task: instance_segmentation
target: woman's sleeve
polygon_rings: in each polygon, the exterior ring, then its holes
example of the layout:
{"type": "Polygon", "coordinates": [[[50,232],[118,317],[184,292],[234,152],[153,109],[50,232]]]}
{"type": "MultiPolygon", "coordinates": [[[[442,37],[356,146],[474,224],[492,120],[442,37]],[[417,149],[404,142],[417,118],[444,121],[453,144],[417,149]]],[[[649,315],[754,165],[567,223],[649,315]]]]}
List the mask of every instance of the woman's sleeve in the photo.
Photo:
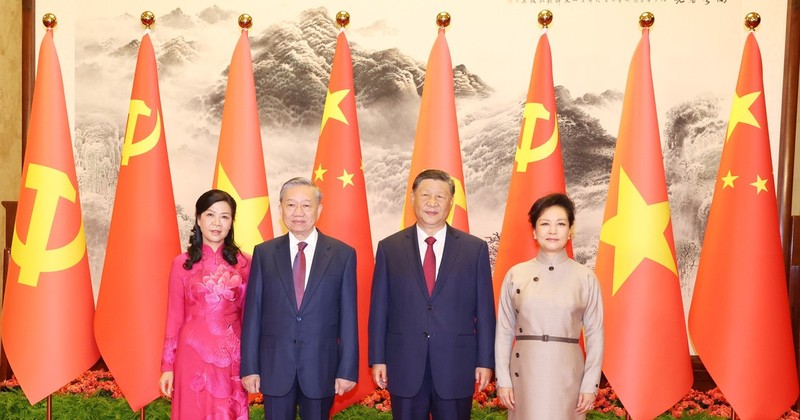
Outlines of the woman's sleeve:
{"type": "Polygon", "coordinates": [[[599,384],[602,366],[604,343],[603,316],[603,307],[599,281],[593,272],[590,272],[587,291],[587,303],[585,312],[583,318],[584,334],[586,354],[584,373],[580,389],[580,393],[596,393],[599,388],[599,384]]]}
{"type": "Polygon", "coordinates": [[[512,282],[512,270],[508,270],[504,279],[500,293],[495,338],[495,372],[498,386],[503,387],[512,387],[511,379],[509,369],[510,356],[514,338],[514,330],[516,322],[516,317],[509,289],[512,282]]]}
{"type": "Polygon", "coordinates": [[[164,344],[162,352],[161,371],[173,371],[175,356],[177,345],[177,339],[184,322],[184,300],[185,296],[183,278],[190,272],[183,268],[183,263],[186,258],[184,254],[175,258],[169,275],[167,317],[164,344]]]}

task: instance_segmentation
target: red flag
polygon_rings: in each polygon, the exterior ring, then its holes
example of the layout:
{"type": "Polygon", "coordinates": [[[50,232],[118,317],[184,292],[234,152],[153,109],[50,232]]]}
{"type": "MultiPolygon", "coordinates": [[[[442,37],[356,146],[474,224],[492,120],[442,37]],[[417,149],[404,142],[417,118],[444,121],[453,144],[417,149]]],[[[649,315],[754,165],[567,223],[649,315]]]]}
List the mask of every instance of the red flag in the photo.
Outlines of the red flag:
{"type": "Polygon", "coordinates": [[[546,31],[540,37],[536,50],[520,135],[516,150],[497,257],[495,262],[493,283],[495,296],[500,296],[500,289],[506,273],[513,265],[533,258],[538,252],[538,245],[532,236],[532,228],[527,216],[531,206],[537,199],[551,193],[566,192],[552,71],[550,46],[546,31]]]}
{"type": "Polygon", "coordinates": [[[254,246],[274,237],[269,205],[269,200],[260,129],[252,63],[247,30],[242,30],[239,40],[234,51],[230,66],[215,170],[212,187],[228,192],[237,201],[237,214],[234,224],[235,240],[244,252],[252,254],[254,246]]]}
{"type": "Polygon", "coordinates": [[[676,261],[674,244],[650,65],[649,30],[645,29],[631,61],[601,233],[596,268],[603,296],[605,337],[604,373],[633,419],[651,419],[664,412],[687,393],[693,382],[676,261]]]}
{"type": "Polygon", "coordinates": [[[794,356],[784,262],[780,236],[778,211],[775,192],[763,86],[761,54],[754,33],[749,33],[745,44],[738,81],[709,214],[689,316],[689,329],[694,345],[706,368],[736,412],[743,418],[777,418],[793,404],[798,395],[798,379],[794,356]]]}
{"type": "MultiPolygon", "coordinates": [[[[357,252],[357,288],[358,314],[368,314],[374,261],[356,108],[351,52],[344,31],[338,35],[325,105],[312,178],[323,194],[324,209],[317,224],[320,230],[352,246],[357,252]]],[[[367,362],[367,316],[359,316],[358,322],[359,336],[359,377],[355,390],[335,400],[333,414],[359,401],[367,394],[375,389],[367,362]]]]}
{"type": "Polygon", "coordinates": [[[427,169],[440,169],[446,171],[452,178],[456,187],[453,208],[447,220],[453,227],[468,232],[469,228],[467,213],[467,207],[454,94],[454,85],[451,60],[444,29],[440,29],[429,57],[426,73],[407,187],[403,216],[403,226],[407,227],[417,222],[411,204],[410,197],[413,181],[420,172],[427,169]]]}
{"type": "Polygon", "coordinates": [[[99,356],[92,329],[94,306],[83,222],[60,65],[53,39],[53,31],[48,28],[41,44],[19,198],[18,208],[9,263],[2,320],[3,341],[9,362],[29,402],[34,404],[80,375],[97,361],[99,356]]]}
{"type": "Polygon", "coordinates": [[[147,32],[142,38],[135,72],[115,198],[95,319],[96,338],[104,359],[131,408],[136,411],[159,396],[160,363],[165,331],[168,279],[172,261],[180,251],[178,228],[166,145],[155,55],[147,32]]]}

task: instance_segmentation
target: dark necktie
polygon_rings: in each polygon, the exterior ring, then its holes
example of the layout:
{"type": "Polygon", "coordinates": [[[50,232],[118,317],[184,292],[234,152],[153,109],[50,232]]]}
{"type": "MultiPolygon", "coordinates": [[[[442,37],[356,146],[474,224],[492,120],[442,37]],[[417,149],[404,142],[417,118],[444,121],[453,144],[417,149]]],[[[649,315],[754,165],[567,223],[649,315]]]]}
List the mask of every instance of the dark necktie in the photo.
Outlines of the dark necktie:
{"type": "Polygon", "coordinates": [[[436,240],[434,237],[429,237],[424,240],[428,246],[423,261],[423,271],[429,294],[431,296],[434,286],[436,274],[436,258],[433,249],[433,245],[436,240]]]}
{"type": "Polygon", "coordinates": [[[295,291],[297,308],[300,308],[304,293],[305,285],[306,261],[304,250],[308,244],[304,242],[298,242],[298,251],[294,259],[293,266],[292,265],[294,287],[295,291]]]}

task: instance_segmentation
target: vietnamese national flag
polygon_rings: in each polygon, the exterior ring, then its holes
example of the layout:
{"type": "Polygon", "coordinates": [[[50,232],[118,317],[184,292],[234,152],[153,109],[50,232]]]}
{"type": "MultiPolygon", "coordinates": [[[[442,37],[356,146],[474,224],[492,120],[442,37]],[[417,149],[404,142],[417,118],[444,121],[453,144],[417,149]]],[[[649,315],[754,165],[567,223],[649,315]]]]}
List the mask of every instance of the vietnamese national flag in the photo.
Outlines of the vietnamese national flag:
{"type": "MultiPolygon", "coordinates": [[[[533,203],[538,199],[551,193],[562,193],[566,192],[552,71],[551,51],[546,29],[539,39],[534,59],[527,98],[524,110],[522,126],[516,150],[498,251],[495,263],[493,280],[495,297],[499,297],[503,280],[507,272],[513,265],[533,258],[538,252],[538,244],[533,238],[531,225],[528,219],[528,213],[533,203]]],[[[571,254],[571,247],[567,250],[571,254]]]]}
{"type": "Polygon", "coordinates": [[[417,222],[411,203],[410,197],[413,181],[420,172],[427,169],[440,169],[448,173],[455,184],[454,205],[447,220],[450,225],[465,232],[469,232],[466,197],[455,103],[453,73],[449,49],[445,36],[445,30],[441,27],[430,54],[424,82],[419,116],[405,198],[403,217],[403,227],[408,227],[417,222]]]}
{"type": "Polygon", "coordinates": [[[738,415],[745,419],[776,419],[789,409],[798,396],[798,383],[785,270],[773,173],[763,85],[761,54],[755,36],[751,31],[745,43],[741,65],[706,229],[689,316],[689,330],[696,350],[709,373],[738,415]]]}
{"type": "Polygon", "coordinates": [[[97,342],[104,360],[132,409],[136,411],[160,396],[159,380],[166,319],[168,280],[172,262],[181,249],[166,145],[155,55],[148,30],[142,38],[134,77],[116,192],[95,319],[95,331],[97,342]]]}
{"type": "Polygon", "coordinates": [[[82,215],[61,71],[51,29],[47,29],[41,44],[24,161],[2,316],[2,339],[9,362],[29,403],[35,404],[92,367],[99,357],[92,326],[94,305],[82,215]]]}
{"type": "Polygon", "coordinates": [[[346,243],[357,251],[357,299],[359,316],[358,320],[359,340],[359,378],[355,389],[341,397],[337,396],[333,408],[333,414],[359,401],[375,388],[367,361],[367,331],[369,306],[374,260],[357,117],[351,53],[344,31],[340,31],[337,40],[322,120],[312,179],[322,192],[324,207],[317,225],[321,231],[346,243]]]}
{"type": "Polygon", "coordinates": [[[693,381],[676,260],[674,243],[650,64],[649,30],[645,27],[631,62],[624,99],[619,133],[614,157],[597,258],[596,273],[601,284],[605,324],[605,349],[603,371],[632,419],[652,419],[667,410],[688,392],[693,381]]]}
{"type": "Polygon", "coordinates": [[[222,117],[222,124],[212,187],[228,192],[237,202],[237,213],[234,223],[235,241],[245,253],[252,254],[255,246],[273,237],[273,229],[269,206],[269,198],[260,129],[251,55],[247,30],[243,28],[233,54],[228,74],[228,81],[222,117]]]}

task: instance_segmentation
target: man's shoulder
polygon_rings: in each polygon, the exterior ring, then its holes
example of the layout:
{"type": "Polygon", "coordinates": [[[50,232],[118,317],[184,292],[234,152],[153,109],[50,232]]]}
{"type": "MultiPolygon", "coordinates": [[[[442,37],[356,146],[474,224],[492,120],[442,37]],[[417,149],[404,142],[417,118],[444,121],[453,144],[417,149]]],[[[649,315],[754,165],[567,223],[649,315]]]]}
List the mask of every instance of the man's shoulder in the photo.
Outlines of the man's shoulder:
{"type": "Polygon", "coordinates": [[[331,246],[333,248],[338,249],[342,252],[355,252],[355,249],[346,243],[334,237],[325,234],[318,230],[318,246],[321,245],[331,246]]]}
{"type": "Polygon", "coordinates": [[[280,244],[288,241],[288,235],[282,235],[271,239],[267,240],[255,246],[253,254],[254,255],[259,251],[265,251],[274,248],[280,244]]]}
{"type": "Polygon", "coordinates": [[[464,241],[465,243],[477,246],[486,245],[486,241],[476,236],[471,234],[448,225],[448,235],[453,237],[460,241],[464,241]]]}
{"type": "Polygon", "coordinates": [[[409,227],[405,228],[386,237],[379,242],[388,243],[395,243],[400,242],[413,235],[413,231],[416,227],[416,225],[412,225],[409,227]]]}

